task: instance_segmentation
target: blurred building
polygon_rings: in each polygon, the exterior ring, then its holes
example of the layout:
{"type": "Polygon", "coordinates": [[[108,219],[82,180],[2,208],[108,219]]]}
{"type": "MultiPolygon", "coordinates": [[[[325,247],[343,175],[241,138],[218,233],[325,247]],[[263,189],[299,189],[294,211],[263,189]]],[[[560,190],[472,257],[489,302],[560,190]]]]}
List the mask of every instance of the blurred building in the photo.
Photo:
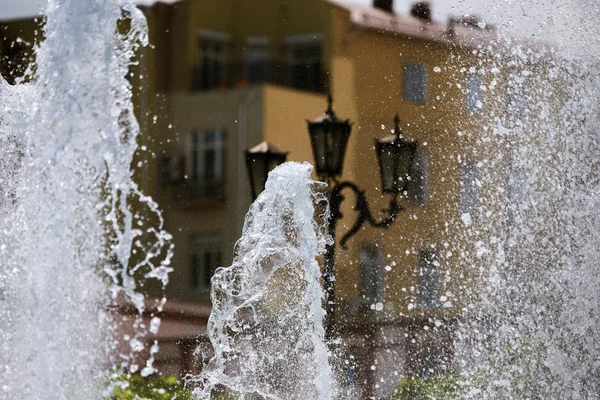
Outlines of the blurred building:
{"type": "MultiPolygon", "coordinates": [[[[344,362],[339,368],[346,390],[357,398],[382,398],[390,394],[401,376],[429,377],[454,370],[453,353],[453,323],[462,313],[465,275],[459,263],[461,231],[478,217],[478,159],[470,149],[481,122],[500,109],[485,97],[490,78],[477,53],[494,42],[495,32],[473,18],[451,19],[447,25],[432,21],[428,3],[415,4],[410,15],[394,15],[392,0],[375,0],[372,7],[349,6],[329,0],[183,0],[143,7],[149,23],[151,47],[140,49],[139,63],[128,76],[137,89],[136,106],[143,133],[140,168],[135,172],[143,188],[164,209],[165,227],[172,234],[175,245],[174,268],[167,290],[170,307],[163,312],[162,349],[155,361],[164,371],[184,373],[195,369],[192,351],[202,340],[209,312],[210,277],[217,267],[230,265],[251,197],[243,151],[265,141],[289,153],[288,160],[313,162],[306,122],[323,114],[328,93],[333,94],[335,114],[354,123],[342,176],[364,188],[374,214],[384,217],[389,199],[381,193],[379,170],[374,148],[375,139],[389,135],[395,113],[399,114],[404,135],[420,143],[411,183],[401,204],[405,209],[389,229],[364,228],[348,242],[348,250],[338,249],[336,259],[338,312],[337,322],[344,362]]],[[[354,223],[353,200],[349,192],[337,234],[340,238],[354,223]]],[[[15,53],[26,51],[7,46],[3,41],[2,57],[19,60],[15,53]]],[[[4,37],[19,27],[13,22],[2,25],[4,37]]]]}
{"type": "MultiPolygon", "coordinates": [[[[265,140],[290,155],[288,160],[313,160],[305,121],[321,115],[326,107],[326,93],[332,93],[336,115],[352,120],[353,128],[344,167],[344,177],[364,188],[375,213],[386,208],[389,199],[381,194],[379,171],[373,145],[375,139],[389,134],[395,113],[399,113],[405,136],[420,142],[414,177],[403,200],[404,211],[387,231],[366,227],[349,241],[349,251],[337,251],[337,323],[347,357],[340,371],[349,390],[359,396],[373,395],[378,398],[389,394],[402,376],[431,376],[454,370],[452,325],[460,313],[464,276],[458,263],[461,249],[456,240],[469,221],[478,217],[477,160],[469,149],[479,123],[489,115],[484,69],[478,52],[495,40],[495,32],[474,18],[451,19],[447,25],[431,21],[427,3],[416,4],[410,15],[394,15],[391,1],[376,1],[373,7],[361,7],[320,0],[301,1],[264,0],[259,3],[240,0],[218,1],[187,0],[170,5],[158,4],[146,10],[155,49],[144,51],[139,72],[151,83],[149,106],[153,142],[147,144],[157,155],[147,170],[148,188],[165,211],[168,230],[173,233],[177,249],[173,264],[176,269],[167,292],[170,299],[196,303],[208,302],[211,272],[218,266],[229,266],[251,198],[243,151],[265,140]]],[[[353,200],[350,193],[338,231],[338,239],[354,222],[353,200]]]]}

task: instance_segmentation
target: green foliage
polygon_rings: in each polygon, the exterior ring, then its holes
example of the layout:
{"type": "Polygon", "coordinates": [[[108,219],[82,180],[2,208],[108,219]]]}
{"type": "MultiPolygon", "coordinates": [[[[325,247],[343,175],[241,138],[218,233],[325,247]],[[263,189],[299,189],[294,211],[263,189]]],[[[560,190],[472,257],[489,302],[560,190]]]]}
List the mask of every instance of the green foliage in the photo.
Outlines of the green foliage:
{"type": "Polygon", "coordinates": [[[446,375],[430,379],[408,378],[401,380],[395,392],[392,397],[392,400],[447,400],[460,398],[460,394],[463,389],[459,382],[459,377],[452,375],[446,375]]]}
{"type": "Polygon", "coordinates": [[[111,385],[114,389],[107,399],[112,400],[192,400],[191,391],[184,388],[183,384],[174,377],[161,376],[145,377],[135,374],[117,374],[111,385]]]}
{"type": "Polygon", "coordinates": [[[478,389],[486,393],[489,398],[552,398],[554,393],[561,388],[556,387],[556,378],[552,374],[545,362],[547,355],[547,347],[544,342],[529,336],[524,336],[519,338],[515,338],[512,343],[499,348],[495,356],[491,361],[487,372],[479,372],[478,389]]]}
{"type": "Polygon", "coordinates": [[[556,380],[550,372],[544,362],[547,350],[543,342],[529,337],[525,337],[514,340],[512,344],[500,347],[488,364],[475,371],[459,375],[446,375],[429,379],[407,378],[400,381],[391,400],[423,400],[480,399],[484,393],[486,398],[495,399],[526,398],[552,398],[553,394],[560,389],[556,387],[556,380]]]}

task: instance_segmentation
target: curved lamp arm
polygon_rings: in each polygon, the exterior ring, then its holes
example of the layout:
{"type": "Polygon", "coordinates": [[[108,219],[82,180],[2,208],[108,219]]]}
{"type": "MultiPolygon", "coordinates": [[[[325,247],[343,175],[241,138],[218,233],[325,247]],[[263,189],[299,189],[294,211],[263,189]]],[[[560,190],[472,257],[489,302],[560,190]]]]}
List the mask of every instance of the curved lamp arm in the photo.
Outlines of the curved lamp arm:
{"type": "Polygon", "coordinates": [[[388,208],[384,210],[389,215],[384,219],[379,221],[374,218],[369,208],[364,190],[362,190],[355,184],[349,181],[345,181],[335,185],[331,192],[330,199],[330,206],[331,214],[330,227],[335,233],[335,227],[337,220],[343,218],[340,209],[341,204],[345,198],[342,194],[343,189],[349,189],[353,191],[356,198],[354,209],[359,212],[357,218],[352,227],[342,237],[340,241],[341,248],[347,249],[346,243],[349,239],[358,232],[363,225],[367,222],[372,226],[376,228],[384,228],[390,226],[395,220],[397,216],[403,209],[398,203],[397,198],[397,194],[394,193],[388,208]]]}

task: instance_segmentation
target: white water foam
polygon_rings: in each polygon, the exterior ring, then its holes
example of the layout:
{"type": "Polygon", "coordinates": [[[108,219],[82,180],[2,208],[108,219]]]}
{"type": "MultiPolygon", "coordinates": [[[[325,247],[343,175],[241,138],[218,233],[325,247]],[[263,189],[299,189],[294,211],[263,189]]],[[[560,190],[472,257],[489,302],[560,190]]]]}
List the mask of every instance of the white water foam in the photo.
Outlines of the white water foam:
{"type": "Polygon", "coordinates": [[[333,395],[332,374],[328,360],[329,354],[324,341],[323,317],[323,291],[320,285],[320,269],[316,258],[324,252],[325,246],[331,239],[327,234],[328,209],[325,184],[311,180],[312,165],[288,162],[270,172],[265,191],[255,201],[246,217],[242,237],[236,244],[234,261],[230,267],[218,269],[212,281],[213,289],[211,294],[213,309],[208,326],[208,334],[214,349],[214,354],[199,377],[190,377],[191,381],[201,385],[194,393],[197,399],[209,399],[217,393],[231,393],[242,399],[260,398],[269,399],[330,399],[333,395]]]}
{"type": "MultiPolygon", "coordinates": [[[[131,86],[125,77],[138,45],[147,43],[145,17],[133,4],[112,0],[51,0],[47,7],[44,42],[37,49],[36,65],[28,70],[33,80],[12,86],[0,78],[0,142],[1,162],[0,249],[2,256],[0,271],[0,323],[2,327],[0,334],[0,397],[8,399],[42,399],[99,398],[102,381],[95,379],[113,365],[127,365],[140,349],[132,339],[131,350],[115,355],[115,317],[105,311],[121,299],[126,299],[142,311],[144,304],[142,295],[138,293],[137,277],[154,277],[166,283],[170,254],[169,235],[162,230],[162,220],[155,204],[141,194],[132,178],[132,165],[139,130],[131,100],[131,86]],[[139,262],[129,259],[134,250],[144,255],[139,262]]],[[[146,330],[139,326],[134,339],[139,339],[146,330]]]]}

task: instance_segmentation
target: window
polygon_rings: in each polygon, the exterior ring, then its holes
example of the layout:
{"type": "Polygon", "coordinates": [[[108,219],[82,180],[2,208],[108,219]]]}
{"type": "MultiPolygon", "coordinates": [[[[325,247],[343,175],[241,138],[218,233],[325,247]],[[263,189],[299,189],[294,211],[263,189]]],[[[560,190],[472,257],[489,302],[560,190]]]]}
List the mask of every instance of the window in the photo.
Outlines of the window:
{"type": "Polygon", "coordinates": [[[248,38],[246,48],[246,57],[245,78],[248,83],[260,83],[267,82],[269,78],[269,74],[268,39],[261,37],[256,37],[252,38],[248,38]]]}
{"type": "Polygon", "coordinates": [[[216,237],[211,237],[193,236],[191,240],[190,271],[190,284],[192,288],[202,291],[209,291],[211,287],[211,279],[215,270],[221,265],[220,239],[216,237]]]}
{"type": "Polygon", "coordinates": [[[404,63],[404,99],[414,102],[423,104],[427,102],[427,73],[425,65],[421,63],[404,63]]]}
{"type": "Polygon", "coordinates": [[[525,121],[529,113],[529,105],[527,101],[528,95],[526,84],[526,78],[515,71],[509,72],[507,93],[508,97],[507,116],[508,123],[519,125],[525,121]]]}
{"type": "Polygon", "coordinates": [[[436,308],[438,306],[439,276],[439,270],[440,264],[436,252],[431,249],[421,250],[419,257],[419,278],[418,282],[419,292],[419,304],[421,308],[426,309],[436,308]]]}
{"type": "Polygon", "coordinates": [[[466,102],[467,108],[470,112],[474,113],[478,113],[482,111],[483,107],[482,86],[483,85],[482,80],[477,74],[473,73],[469,73],[467,76],[465,93],[466,97],[466,102]]]}
{"type": "Polygon", "coordinates": [[[224,86],[226,82],[226,63],[228,35],[210,31],[202,31],[199,33],[198,46],[198,64],[196,70],[196,80],[195,84],[196,88],[202,90],[215,88],[224,86]]]}
{"type": "Polygon", "coordinates": [[[217,197],[223,192],[224,186],[225,146],[224,132],[218,130],[210,130],[192,133],[189,138],[190,142],[188,145],[189,153],[187,164],[188,179],[194,184],[200,195],[207,196],[217,197]]]}
{"type": "Polygon", "coordinates": [[[167,154],[159,159],[160,167],[159,182],[163,185],[169,185],[181,183],[184,179],[185,173],[185,167],[184,158],[181,154],[177,153],[171,153],[167,154]]]}
{"type": "Polygon", "coordinates": [[[346,385],[355,385],[357,381],[358,370],[356,360],[352,354],[344,361],[344,378],[343,383],[346,385]]]}
{"type": "MultiPolygon", "coordinates": [[[[526,170],[520,162],[514,160],[515,155],[513,154],[510,161],[508,171],[509,171],[508,180],[508,191],[509,201],[512,207],[517,207],[524,203],[527,185],[527,177],[526,170]]],[[[519,156],[518,151],[516,156],[519,156]]]]}
{"type": "Polygon", "coordinates": [[[476,163],[471,160],[462,160],[460,167],[460,213],[463,214],[467,213],[473,216],[477,214],[478,206],[478,190],[477,169],[476,163]]]}
{"type": "Polygon", "coordinates": [[[361,247],[360,258],[360,268],[362,295],[366,304],[373,304],[382,301],[383,295],[382,256],[382,252],[380,246],[376,244],[366,244],[361,247]]]}
{"type": "Polygon", "coordinates": [[[422,153],[417,152],[414,159],[409,176],[409,178],[404,191],[404,195],[405,199],[419,205],[425,205],[428,200],[429,193],[428,192],[428,168],[429,164],[427,155],[422,153]]]}
{"type": "Polygon", "coordinates": [[[289,50],[289,85],[295,88],[303,90],[320,92],[323,91],[321,60],[321,35],[317,34],[313,34],[304,36],[291,37],[287,39],[289,50]]]}

